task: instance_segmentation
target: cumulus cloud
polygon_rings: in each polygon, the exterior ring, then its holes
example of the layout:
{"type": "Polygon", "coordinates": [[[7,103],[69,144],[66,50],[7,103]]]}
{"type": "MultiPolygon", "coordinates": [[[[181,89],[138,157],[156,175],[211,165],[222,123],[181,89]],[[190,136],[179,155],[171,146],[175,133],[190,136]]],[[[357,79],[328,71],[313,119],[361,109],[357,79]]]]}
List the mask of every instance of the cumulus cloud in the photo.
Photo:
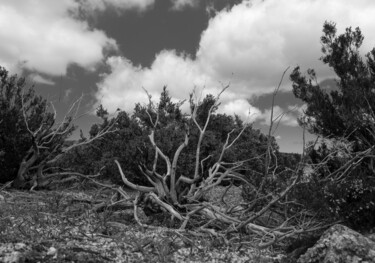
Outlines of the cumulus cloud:
{"type": "Polygon", "coordinates": [[[56,83],[50,79],[44,77],[38,74],[32,74],[29,76],[32,81],[34,82],[43,84],[48,85],[53,85],[56,83]]]}
{"type": "Polygon", "coordinates": [[[233,115],[235,114],[237,115],[243,120],[250,123],[255,121],[262,117],[262,113],[261,112],[258,108],[254,107],[251,105],[249,103],[246,99],[239,99],[235,100],[230,100],[223,104],[223,106],[218,109],[218,113],[233,115]]]}
{"type": "MultiPolygon", "coordinates": [[[[274,106],[273,113],[273,119],[275,124],[279,123],[284,125],[285,126],[295,127],[299,126],[297,119],[302,116],[307,107],[306,103],[301,105],[289,105],[285,108],[281,108],[280,106],[274,106]]],[[[260,124],[265,125],[270,125],[271,115],[271,108],[270,108],[258,113],[255,116],[255,120],[259,121],[260,124]]]]}
{"type": "Polygon", "coordinates": [[[90,12],[95,11],[103,11],[107,9],[108,8],[119,10],[119,9],[123,11],[126,10],[132,10],[132,9],[140,11],[144,11],[154,5],[155,0],[100,0],[79,0],[79,1],[82,6],[83,10],[90,12]]]}
{"type": "Polygon", "coordinates": [[[174,51],[164,51],[159,53],[150,68],[143,68],[134,64],[125,58],[119,57],[109,57],[106,62],[110,70],[110,74],[104,75],[102,82],[98,84],[99,91],[96,95],[98,100],[102,103],[111,111],[119,108],[132,112],[135,102],[147,102],[147,97],[142,87],[146,89],[155,99],[159,96],[164,85],[167,85],[171,96],[176,100],[189,98],[188,97],[195,85],[201,87],[205,84],[205,76],[201,74],[198,66],[190,57],[185,54],[178,54],[174,51]]]}
{"type": "Polygon", "coordinates": [[[199,4],[199,0],[171,0],[171,1],[173,5],[171,9],[176,11],[180,11],[188,7],[192,8],[193,7],[197,7],[199,4]]]}
{"type": "MultiPolygon", "coordinates": [[[[165,50],[156,55],[155,60],[149,68],[134,65],[125,58],[113,57],[107,60],[110,71],[98,85],[97,98],[103,102],[106,107],[116,109],[117,107],[131,109],[136,101],[145,101],[146,97],[140,87],[145,87],[154,95],[160,94],[163,85],[167,85],[172,96],[176,99],[184,99],[194,86],[205,87],[205,92],[214,94],[218,94],[223,85],[230,83],[230,87],[223,97],[222,107],[229,112],[234,112],[244,117],[249,110],[253,111],[259,120],[266,119],[270,111],[261,112],[247,103],[247,99],[254,95],[271,93],[278,83],[282,73],[286,67],[299,65],[304,69],[311,67],[316,69],[319,79],[332,77],[333,73],[318,60],[321,55],[320,38],[323,24],[326,20],[337,22],[338,32],[343,32],[344,28],[350,26],[359,26],[366,37],[363,49],[369,51],[375,40],[375,24],[370,22],[372,15],[375,11],[375,1],[369,0],[351,1],[333,0],[329,1],[321,0],[269,0],[265,1],[255,0],[241,2],[230,9],[222,10],[210,18],[207,28],[202,33],[198,49],[193,59],[187,55],[165,50]]],[[[290,114],[283,117],[283,125],[297,126],[296,116],[290,114]]],[[[291,89],[291,84],[286,79],[281,89],[291,89]]],[[[280,114],[283,110],[280,107],[275,109],[280,114]]]]}
{"type": "Polygon", "coordinates": [[[323,24],[326,20],[337,22],[339,32],[343,32],[344,28],[350,26],[360,26],[364,33],[368,38],[366,50],[370,50],[370,46],[375,42],[375,37],[372,33],[375,29],[375,24],[369,23],[368,19],[375,10],[375,3],[365,0],[356,2],[335,0],[329,2],[322,0],[311,1],[307,0],[269,0],[265,1],[257,0],[255,1],[245,1],[229,10],[223,10],[210,20],[208,27],[202,35],[197,56],[206,67],[211,69],[211,75],[217,78],[230,78],[234,73],[234,78],[240,83],[246,83],[246,88],[260,90],[257,92],[269,91],[276,83],[284,69],[289,66],[301,65],[305,70],[309,67],[317,68],[320,77],[324,78],[333,74],[317,60],[321,55],[320,38],[323,24]]]}
{"type": "MultiPolygon", "coordinates": [[[[187,99],[194,88],[198,100],[202,100],[207,94],[218,95],[220,92],[228,83],[221,83],[209,77],[195,60],[183,53],[180,54],[173,50],[169,51],[164,50],[157,55],[152,65],[148,68],[135,65],[127,59],[122,57],[109,57],[106,62],[109,69],[110,73],[102,76],[102,80],[98,85],[97,100],[104,105],[110,112],[114,112],[118,107],[131,113],[136,102],[147,103],[148,98],[143,88],[147,90],[156,101],[158,99],[164,85],[166,85],[172,98],[176,101],[187,99]]],[[[248,103],[245,95],[240,96],[229,88],[221,96],[222,105],[217,112],[231,114],[236,114],[245,120],[252,121],[256,119],[260,113],[259,109],[252,106],[248,103]]],[[[187,102],[183,107],[183,111],[187,112],[189,108],[187,102]]]]}
{"type": "Polygon", "coordinates": [[[36,1],[26,0],[3,0],[0,4],[0,64],[6,67],[11,71],[19,72],[23,69],[25,69],[50,75],[55,75],[66,74],[67,67],[73,63],[89,70],[94,69],[98,62],[103,60],[106,49],[116,49],[116,42],[110,38],[102,31],[90,28],[87,22],[78,20],[71,16],[79,7],[78,1],[70,0],[53,1],[47,0],[40,0],[36,1]]]}
{"type": "MultiPolygon", "coordinates": [[[[273,111],[273,120],[275,125],[279,124],[278,123],[282,124],[286,126],[297,127],[298,125],[297,119],[298,117],[298,113],[295,108],[291,108],[291,106],[289,109],[285,110],[278,106],[274,106],[273,111]]],[[[262,113],[257,116],[257,120],[263,125],[270,125],[272,109],[270,108],[265,110],[262,113]]]]}

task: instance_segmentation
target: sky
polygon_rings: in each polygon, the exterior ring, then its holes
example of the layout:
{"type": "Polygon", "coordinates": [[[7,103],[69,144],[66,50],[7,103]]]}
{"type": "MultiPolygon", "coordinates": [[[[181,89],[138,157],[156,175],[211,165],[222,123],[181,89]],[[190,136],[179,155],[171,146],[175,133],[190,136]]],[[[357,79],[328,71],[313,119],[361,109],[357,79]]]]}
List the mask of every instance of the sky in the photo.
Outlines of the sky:
{"type": "MultiPolygon", "coordinates": [[[[163,86],[167,86],[171,96],[176,101],[187,99],[194,88],[203,97],[207,94],[217,95],[225,85],[230,86],[222,96],[219,113],[236,114],[246,121],[253,123],[253,127],[266,132],[270,121],[272,93],[277,86],[284,71],[289,67],[275,102],[275,116],[285,113],[275,133],[281,152],[302,152],[302,129],[298,126],[297,119],[302,113],[304,105],[293,96],[289,75],[294,67],[300,66],[303,72],[312,67],[316,70],[319,81],[328,84],[335,76],[334,72],[320,61],[322,28],[325,21],[334,21],[337,25],[338,33],[342,33],[348,27],[360,27],[365,38],[361,51],[364,55],[375,46],[375,0],[251,0],[40,0],[0,0],[0,64],[12,73],[25,76],[30,85],[35,85],[36,91],[52,101],[60,115],[64,115],[70,104],[83,94],[84,98],[80,111],[88,114],[76,121],[78,125],[86,134],[92,124],[100,121],[94,116],[95,109],[100,103],[112,114],[119,108],[132,114],[136,102],[147,103],[144,87],[157,101],[163,86]]],[[[186,103],[182,109],[189,110],[186,103]]]]}

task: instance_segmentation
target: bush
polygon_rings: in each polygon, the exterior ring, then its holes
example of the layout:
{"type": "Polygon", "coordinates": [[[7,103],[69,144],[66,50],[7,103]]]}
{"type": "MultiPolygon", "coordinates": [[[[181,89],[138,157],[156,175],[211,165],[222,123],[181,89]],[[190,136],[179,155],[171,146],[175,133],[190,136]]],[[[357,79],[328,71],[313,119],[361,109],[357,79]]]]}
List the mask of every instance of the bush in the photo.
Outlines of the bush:
{"type": "Polygon", "coordinates": [[[0,66],[0,165],[1,169],[0,178],[0,183],[4,183],[16,178],[22,160],[28,153],[33,144],[33,139],[25,124],[24,113],[28,116],[28,125],[30,130],[36,130],[42,122],[44,117],[43,113],[47,110],[47,101],[40,96],[35,95],[34,87],[27,87],[24,78],[20,78],[16,75],[10,76],[8,71],[4,68],[0,66]]]}
{"type": "MultiPolygon", "coordinates": [[[[100,105],[97,114],[103,120],[101,124],[94,124],[91,128],[90,137],[94,136],[111,121],[115,121],[114,132],[108,134],[101,139],[93,142],[89,145],[73,150],[65,156],[63,162],[65,167],[71,167],[85,174],[95,174],[102,168],[101,173],[102,179],[109,179],[114,183],[122,184],[122,180],[114,160],[118,160],[126,176],[131,182],[142,185],[149,185],[149,182],[139,169],[144,165],[153,163],[155,151],[149,141],[148,135],[151,124],[147,112],[147,107],[137,104],[132,115],[120,110],[117,117],[109,120],[107,111],[100,105]]],[[[158,106],[160,118],[155,134],[155,140],[165,154],[172,160],[176,150],[184,139],[185,126],[189,124],[188,117],[183,114],[180,109],[181,103],[172,102],[167,89],[163,88],[158,106]]],[[[201,156],[212,156],[203,163],[203,173],[207,176],[208,170],[216,161],[220,155],[221,149],[227,138],[227,134],[235,128],[231,138],[235,137],[244,126],[240,118],[221,114],[212,114],[201,148],[201,156]]],[[[234,162],[249,159],[260,155],[265,152],[267,144],[266,137],[259,131],[250,127],[244,131],[242,136],[224,156],[223,162],[234,162]]],[[[186,148],[182,151],[176,173],[187,176],[194,175],[196,148],[199,132],[194,124],[190,123],[189,132],[190,130],[189,142],[186,148]]],[[[214,96],[208,95],[203,101],[199,108],[197,115],[197,120],[203,127],[206,120],[209,109],[214,101],[214,96]]],[[[253,162],[246,163],[246,167],[241,173],[248,178],[252,178],[250,170],[261,171],[263,162],[259,159],[253,162]]],[[[164,162],[158,162],[158,172],[162,174],[167,171],[164,162]]],[[[275,141],[273,146],[277,149],[275,141]]],[[[223,182],[224,185],[231,182],[223,182]]]]}
{"type": "MultiPolygon", "coordinates": [[[[373,192],[375,187],[375,181],[373,176],[375,169],[374,163],[375,127],[375,48],[370,51],[364,60],[359,51],[364,38],[359,28],[354,29],[348,28],[342,35],[336,35],[336,25],[331,22],[326,22],[323,27],[323,34],[321,38],[323,55],[321,60],[335,71],[338,79],[336,79],[337,89],[333,89],[329,92],[319,86],[314,70],[308,69],[308,77],[301,74],[299,67],[295,68],[290,77],[293,82],[293,91],[296,97],[300,99],[307,105],[304,115],[300,119],[300,123],[312,133],[326,138],[317,148],[310,151],[309,156],[314,167],[320,166],[313,176],[318,181],[318,192],[310,198],[317,196],[325,210],[328,206],[330,218],[342,220],[355,229],[364,228],[371,228],[375,226],[374,216],[375,212],[375,196],[373,192]]],[[[310,180],[306,187],[314,189],[316,183],[310,180]]],[[[299,193],[304,195],[303,190],[299,193]]]]}
{"type": "Polygon", "coordinates": [[[375,225],[375,191],[373,186],[374,184],[370,178],[364,179],[357,177],[353,178],[348,178],[338,184],[334,183],[330,183],[325,186],[324,192],[324,196],[332,216],[343,221],[352,228],[358,230],[365,230],[373,228],[375,225]]]}

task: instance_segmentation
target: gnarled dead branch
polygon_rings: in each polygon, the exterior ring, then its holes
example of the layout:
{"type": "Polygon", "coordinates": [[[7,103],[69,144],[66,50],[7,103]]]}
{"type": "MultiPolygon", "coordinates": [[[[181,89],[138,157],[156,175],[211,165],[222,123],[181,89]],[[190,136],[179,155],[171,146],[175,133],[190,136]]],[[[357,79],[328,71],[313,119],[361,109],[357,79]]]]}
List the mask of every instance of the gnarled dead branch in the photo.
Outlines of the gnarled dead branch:
{"type": "MultiPolygon", "coordinates": [[[[291,179],[289,184],[278,193],[263,194],[262,190],[269,176],[270,170],[276,177],[277,159],[273,152],[271,141],[274,123],[280,120],[282,116],[273,119],[272,115],[265,160],[264,179],[258,189],[247,180],[241,173],[244,163],[252,160],[237,161],[233,163],[227,163],[223,161],[224,155],[240,139],[247,127],[246,123],[238,133],[233,139],[234,130],[230,131],[217,159],[212,166],[208,168],[208,175],[203,178],[203,163],[212,156],[201,156],[201,149],[205,134],[213,112],[220,104],[220,96],[229,86],[225,86],[215,99],[213,104],[208,111],[208,115],[203,127],[197,122],[197,112],[201,102],[196,99],[194,92],[190,97],[191,114],[190,121],[198,130],[198,141],[196,146],[194,172],[191,176],[177,175],[177,165],[180,154],[189,143],[189,128],[185,126],[185,136],[175,152],[172,160],[160,149],[155,140],[155,134],[160,118],[158,111],[151,100],[151,96],[146,92],[149,98],[149,102],[147,114],[151,124],[149,140],[155,152],[154,159],[150,170],[145,163],[139,166],[141,170],[152,186],[143,186],[132,183],[125,176],[119,163],[115,161],[125,185],[146,195],[148,201],[159,207],[167,213],[181,221],[179,232],[188,229],[190,223],[198,224],[197,231],[211,235],[229,235],[241,231],[245,231],[249,234],[257,237],[259,248],[264,248],[288,237],[322,227],[310,217],[303,222],[298,224],[294,216],[272,220],[260,220],[266,215],[271,216],[275,207],[281,203],[287,203],[287,195],[300,180],[303,166],[299,166],[295,171],[289,171],[291,179]],[[218,186],[225,181],[235,179],[249,185],[257,193],[254,200],[249,203],[226,205],[225,208],[212,202],[205,201],[203,197],[212,189],[218,186]],[[165,173],[160,173],[157,168],[160,160],[164,162],[166,169],[165,173]],[[257,203],[263,203],[260,209],[254,211],[257,203]],[[185,191],[177,192],[183,183],[185,191]],[[272,166],[270,160],[274,160],[272,166]]],[[[134,215],[137,222],[143,227],[148,227],[138,219],[139,200],[138,196],[134,204],[134,215]]],[[[218,202],[224,199],[228,191],[225,191],[218,202]]],[[[283,79],[275,90],[274,97],[275,97],[283,79]]]]}
{"type": "Polygon", "coordinates": [[[13,187],[30,187],[34,189],[38,186],[46,185],[46,183],[52,175],[47,172],[48,168],[55,163],[65,154],[75,148],[90,143],[95,140],[99,139],[111,132],[115,124],[115,120],[99,131],[97,135],[91,138],[74,143],[69,146],[65,145],[65,141],[71,134],[75,128],[74,122],[83,116],[78,114],[79,109],[83,96],[82,96],[73,103],[64,117],[61,122],[57,123],[57,114],[52,102],[51,105],[53,114],[47,111],[42,112],[42,121],[40,122],[38,127],[33,130],[30,128],[28,115],[22,96],[22,112],[26,128],[31,138],[32,145],[22,160],[18,171],[17,176],[13,182],[13,187]]]}

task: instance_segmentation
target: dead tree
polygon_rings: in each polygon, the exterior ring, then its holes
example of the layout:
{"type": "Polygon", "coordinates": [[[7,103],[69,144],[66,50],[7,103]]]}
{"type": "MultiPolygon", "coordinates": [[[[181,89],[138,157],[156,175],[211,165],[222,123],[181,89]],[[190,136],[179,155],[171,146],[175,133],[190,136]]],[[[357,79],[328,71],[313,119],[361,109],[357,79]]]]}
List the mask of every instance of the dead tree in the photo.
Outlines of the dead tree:
{"type": "MultiPolygon", "coordinates": [[[[263,199],[266,203],[259,209],[254,211],[254,206],[248,203],[238,204],[225,208],[214,202],[207,202],[202,197],[226,180],[235,179],[241,180],[245,184],[251,184],[240,173],[244,163],[250,160],[238,161],[230,164],[222,160],[225,154],[236,142],[249,126],[245,124],[235,137],[233,130],[227,134],[227,138],[216,161],[208,170],[208,174],[205,178],[200,168],[209,156],[201,156],[201,146],[214,109],[218,107],[220,96],[229,86],[225,86],[215,98],[214,103],[209,110],[205,123],[201,126],[197,120],[197,111],[201,101],[195,98],[195,92],[190,97],[191,111],[190,120],[197,128],[199,132],[198,142],[196,146],[194,173],[190,176],[176,175],[179,156],[189,142],[189,127],[185,126],[185,137],[175,152],[172,160],[164,153],[155,141],[155,132],[159,122],[159,112],[153,103],[149,94],[149,110],[148,115],[151,125],[149,140],[155,152],[152,168],[148,169],[146,165],[140,165],[140,169],[152,186],[147,186],[134,184],[127,179],[119,163],[115,160],[123,181],[126,186],[137,191],[142,194],[142,198],[138,196],[134,202],[134,214],[135,218],[141,226],[145,226],[139,219],[137,213],[141,199],[151,201],[163,211],[180,221],[179,231],[186,230],[193,218],[200,222],[197,231],[203,232],[213,235],[221,235],[225,238],[231,238],[231,234],[243,231],[254,236],[258,247],[266,247],[280,240],[309,231],[314,231],[323,227],[321,223],[315,221],[304,213],[289,215],[285,218],[279,216],[277,220],[271,221],[260,220],[264,215],[271,216],[273,208],[286,200],[286,196],[300,180],[303,170],[302,164],[294,171],[290,171],[290,177],[289,184],[283,189],[276,193],[263,193],[264,182],[258,187],[251,185],[258,192],[253,203],[263,199]],[[159,159],[166,164],[166,172],[161,174],[158,169],[159,159]]],[[[276,168],[271,166],[272,151],[271,146],[269,142],[265,162],[265,176],[269,176],[270,171],[275,174],[276,168]]],[[[272,128],[271,127],[268,139],[270,140],[272,128]]],[[[271,125],[275,123],[275,119],[271,119],[271,125]]],[[[275,97],[279,86],[274,93],[275,97]]]]}
{"type": "Polygon", "coordinates": [[[46,109],[42,114],[42,120],[37,128],[32,130],[29,125],[29,117],[25,105],[22,100],[22,112],[25,125],[31,139],[32,144],[21,162],[15,179],[12,185],[16,188],[32,188],[45,186],[50,183],[59,179],[59,177],[72,174],[68,172],[51,172],[51,166],[65,154],[75,148],[89,143],[102,137],[112,131],[112,129],[115,123],[115,119],[110,123],[95,136],[89,139],[82,140],[71,145],[66,145],[65,141],[75,129],[74,121],[83,116],[78,114],[79,108],[83,97],[82,96],[73,103],[64,117],[61,122],[57,122],[57,112],[51,102],[52,114],[46,109]]]}

